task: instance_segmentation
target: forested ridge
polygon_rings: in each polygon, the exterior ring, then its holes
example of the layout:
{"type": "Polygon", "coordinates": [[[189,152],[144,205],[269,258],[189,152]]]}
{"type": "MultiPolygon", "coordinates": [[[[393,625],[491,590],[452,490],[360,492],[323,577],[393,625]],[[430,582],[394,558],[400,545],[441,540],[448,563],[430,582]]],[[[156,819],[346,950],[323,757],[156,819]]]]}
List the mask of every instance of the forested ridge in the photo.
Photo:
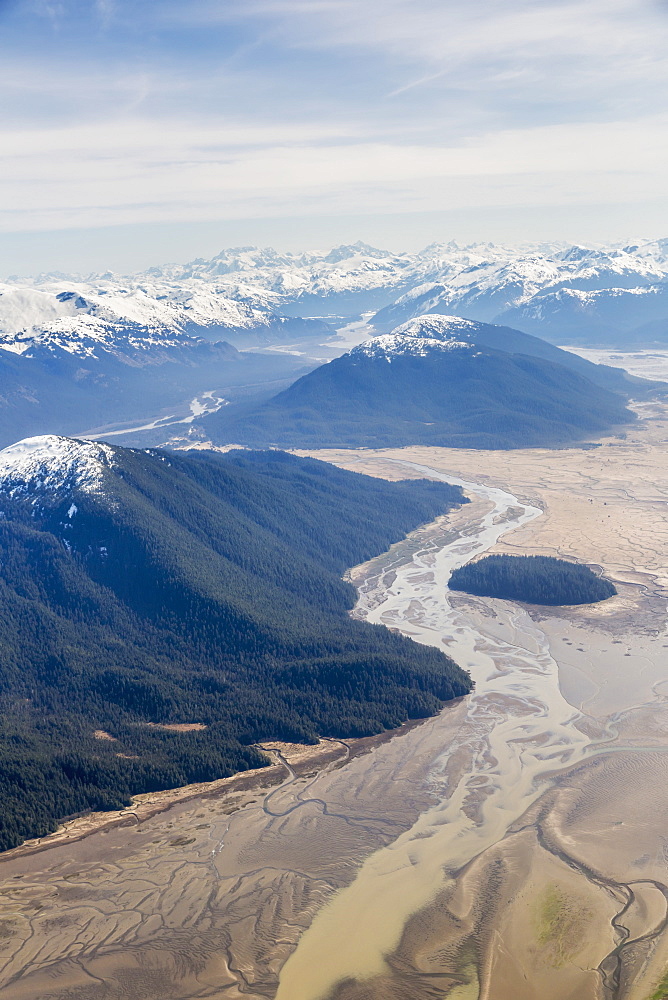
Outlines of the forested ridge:
{"type": "Polygon", "coordinates": [[[75,489],[0,496],[0,783],[3,807],[0,817],[0,849],[53,829],[58,819],[84,810],[121,807],[135,793],[216,778],[265,762],[248,744],[270,737],[309,742],[321,735],[355,736],[370,734],[437,711],[444,701],[470,690],[470,678],[442,653],[348,616],[356,591],[340,578],[344,569],[379,553],[412,529],[464,500],[458,488],[426,481],[390,483],[276,452],[166,453],[114,449],[114,467],[105,469],[103,488],[96,493],[75,489]],[[146,723],[201,722],[208,728],[186,734],[149,727],[146,723]],[[114,740],[93,738],[95,730],[105,730],[114,740]]]}
{"type": "Polygon", "coordinates": [[[226,407],[199,420],[198,425],[213,443],[232,443],[258,447],[278,446],[295,448],[360,447],[378,448],[424,445],[484,449],[552,447],[608,432],[612,426],[635,420],[622,397],[554,361],[482,347],[476,350],[444,352],[434,350],[422,356],[369,357],[354,351],[313,370],[264,404],[226,407]]]}
{"type": "Polygon", "coordinates": [[[448,585],[450,589],[463,591],[480,596],[487,596],[545,605],[573,605],[598,602],[618,593],[611,582],[598,576],[586,566],[552,557],[534,556],[490,555],[453,571],[448,585]]]}

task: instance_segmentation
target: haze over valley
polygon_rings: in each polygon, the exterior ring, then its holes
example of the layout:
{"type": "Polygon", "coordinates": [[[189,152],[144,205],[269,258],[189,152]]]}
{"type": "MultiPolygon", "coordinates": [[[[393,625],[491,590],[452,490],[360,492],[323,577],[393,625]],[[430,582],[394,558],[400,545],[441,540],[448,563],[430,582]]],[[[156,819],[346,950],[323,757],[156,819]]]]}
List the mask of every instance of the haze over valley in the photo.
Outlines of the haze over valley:
{"type": "MultiPolygon", "coordinates": [[[[475,342],[482,347],[564,363],[606,388],[623,393],[628,387],[616,373],[576,364],[572,356],[552,352],[547,344],[584,344],[618,350],[657,349],[668,345],[668,305],[663,298],[668,272],[668,251],[662,239],[620,247],[594,248],[548,245],[514,248],[508,246],[435,244],[416,254],[395,254],[359,243],[322,253],[289,254],[251,248],[224,251],[210,260],[153,267],[142,273],[124,277],[107,273],[85,277],[57,275],[6,281],[0,290],[0,443],[7,445],[21,436],[50,432],[96,436],[138,427],[149,432],[120,442],[162,444],[172,435],[159,433],[161,424],[193,424],[199,415],[239,401],[243,406],[271,398],[306,372],[374,335],[383,335],[412,320],[431,315],[459,316],[478,323],[475,342]],[[541,316],[538,327],[530,316],[541,316]]],[[[530,438],[510,434],[505,442],[530,443],[530,438]]],[[[266,432],[255,440],[272,441],[266,432]]]]}

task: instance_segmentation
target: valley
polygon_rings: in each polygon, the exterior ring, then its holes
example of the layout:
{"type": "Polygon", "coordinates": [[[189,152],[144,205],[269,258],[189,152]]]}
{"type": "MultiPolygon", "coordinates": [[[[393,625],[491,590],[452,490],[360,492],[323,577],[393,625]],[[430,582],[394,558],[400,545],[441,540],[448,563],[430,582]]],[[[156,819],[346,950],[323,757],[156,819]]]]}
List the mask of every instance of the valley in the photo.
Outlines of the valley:
{"type": "Polygon", "coordinates": [[[642,418],[624,438],[604,438],[597,448],[490,452],[434,448],[316,453],[336,464],[390,479],[430,475],[463,485],[472,502],[424,527],[348,575],[360,593],[354,617],[380,623],[447,652],[475,675],[475,692],[394,738],[378,738],[349,755],[340,743],[331,758],[292,777],[286,769],[253,788],[215,790],[127,826],[103,828],[73,843],[43,839],[39,853],[8,852],[0,865],[4,955],[0,996],[20,1000],[241,997],[299,1000],[436,997],[506,1000],[644,1000],[652,995],[668,963],[668,886],[663,824],[668,742],[665,671],[668,532],[666,528],[668,411],[659,403],[641,408],[642,418]],[[444,590],[449,567],[482,550],[567,556],[605,569],[620,593],[593,607],[536,609],[444,590]]]}
{"type": "Polygon", "coordinates": [[[634,375],[644,378],[665,381],[668,377],[668,352],[657,348],[646,349],[632,352],[606,349],[597,349],[574,347],[564,347],[564,349],[571,351],[592,362],[621,368],[634,375]]]}
{"type": "Polygon", "coordinates": [[[668,226],[666,121],[668,2],[389,0],[371,6],[344,0],[130,1],[0,0],[4,211],[0,218],[0,1000],[668,1000],[668,226]]]}
{"type": "MultiPolygon", "coordinates": [[[[568,342],[584,357],[601,343],[601,353],[662,352],[666,340],[668,259],[665,239],[628,244],[587,247],[556,242],[517,245],[433,243],[416,253],[387,251],[359,242],[323,252],[280,253],[270,248],[238,247],[185,264],[165,264],[130,274],[50,274],[0,281],[0,446],[34,434],[111,434],[129,444],[161,445],[166,438],[160,427],[189,418],[189,401],[213,390],[230,402],[229,413],[193,421],[173,433],[196,443],[199,433],[220,443],[229,431],[235,443],[277,443],[289,447],[374,446],[456,443],[462,429],[449,426],[427,432],[433,417],[414,413],[418,426],[392,440],[366,416],[368,441],[336,412],[328,416],[327,425],[341,424],[338,434],[327,436],[309,414],[308,435],[295,433],[281,411],[278,418],[285,426],[284,440],[275,441],[274,412],[261,406],[310,370],[352,350],[364,339],[387,334],[402,325],[440,315],[477,324],[475,341],[479,346],[564,364],[597,383],[595,390],[576,387],[562,414],[533,439],[516,427],[516,413],[503,414],[507,429],[501,440],[520,447],[556,443],[559,427],[587,396],[603,416],[610,408],[598,390],[608,388],[624,396],[629,385],[616,360],[596,372],[573,353],[566,357],[553,345],[568,342]],[[259,406],[260,425],[246,428],[245,416],[259,406]]],[[[512,379],[520,396],[524,372],[500,371],[497,355],[486,379],[512,379]]],[[[463,429],[469,445],[496,447],[473,427],[463,429]]],[[[541,381],[550,371],[532,363],[530,375],[541,381]]],[[[309,398],[295,401],[297,408],[312,408],[309,398]]],[[[578,432],[592,421],[577,419],[578,432]]],[[[605,432],[601,422],[591,433],[605,432]]]]}
{"type": "Polygon", "coordinates": [[[210,390],[193,398],[189,404],[189,415],[183,416],[172,414],[158,418],[134,427],[119,427],[114,429],[114,425],[109,429],[102,427],[91,433],[85,433],[74,436],[96,438],[122,437],[148,431],[161,431],[166,428],[183,424],[188,425],[199,417],[209,413],[214,413],[227,403],[224,397],[220,396],[217,390],[210,390]]]}

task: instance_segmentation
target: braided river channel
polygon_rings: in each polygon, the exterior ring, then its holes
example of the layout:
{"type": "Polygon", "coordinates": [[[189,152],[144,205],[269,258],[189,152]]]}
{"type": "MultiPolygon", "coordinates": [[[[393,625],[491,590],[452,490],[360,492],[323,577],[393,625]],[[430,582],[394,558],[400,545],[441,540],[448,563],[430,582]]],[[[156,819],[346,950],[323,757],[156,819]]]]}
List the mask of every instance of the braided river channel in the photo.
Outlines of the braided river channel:
{"type": "MultiPolygon", "coordinates": [[[[532,453],[522,461],[536,463],[532,489],[505,486],[508,457],[490,455],[502,471],[495,480],[469,481],[451,475],[447,450],[412,452],[334,455],[332,460],[391,478],[426,477],[460,485],[471,502],[412,533],[387,552],[349,572],[360,596],[352,615],[438,647],[469,671],[476,683],[471,695],[446,705],[441,714],[365,740],[323,740],[317,749],[267,743],[272,766],[215,783],[135,800],[132,810],[74,821],[52,837],[0,855],[0,1000],[517,1000],[661,1000],[668,959],[668,681],[665,591],[653,584],[668,549],[665,526],[668,468],[658,478],[656,452],[641,439],[623,446],[615,442],[594,452],[532,453]],[[619,595],[591,609],[543,609],[448,591],[451,571],[494,546],[531,552],[536,530],[558,511],[561,496],[579,504],[565,532],[561,522],[539,547],[561,555],[564,536],[577,540],[578,523],[602,530],[595,552],[614,539],[602,562],[614,566],[619,595]],[[634,486],[624,471],[632,460],[637,463],[634,486]]],[[[468,470],[461,455],[457,471],[473,478],[481,460],[474,454],[468,470]]]]}
{"type": "Polygon", "coordinates": [[[367,580],[356,613],[368,621],[395,628],[419,642],[441,647],[446,637],[448,654],[470,671],[476,684],[454,741],[434,760],[431,778],[436,801],[399,839],[367,858],[354,882],[318,915],[281,974],[277,1000],[318,1000],[342,980],[374,977],[389,971],[384,957],[397,950],[407,917],[429,904],[441,886],[477,856],[503,838],[508,829],[540,795],[559,769],[582,760],[592,750],[592,741],[579,725],[582,716],[560,692],[557,666],[544,636],[525,611],[508,605],[506,613],[513,635],[510,641],[479,631],[450,600],[447,584],[453,570],[494,545],[501,535],[542,514],[539,508],[522,504],[510,493],[440,474],[427,467],[406,463],[415,472],[459,486],[490,504],[474,534],[464,534],[442,547],[432,541],[395,566],[383,566],[378,577],[367,580]]]}
{"type": "MultiPolygon", "coordinates": [[[[588,955],[574,976],[565,966],[578,963],[577,935],[585,933],[577,908],[595,922],[597,908],[548,879],[523,919],[534,924],[535,945],[527,955],[508,955],[508,962],[498,962],[498,952],[511,947],[497,927],[477,911],[487,896],[489,914],[498,907],[501,882],[513,883],[512,862],[499,851],[486,863],[486,853],[498,848],[561,775],[594,756],[619,752],[660,753],[660,748],[618,745],[614,711],[602,722],[586,715],[562,693],[559,667],[538,617],[507,601],[487,602],[487,613],[471,615],[471,603],[447,588],[452,571],[493,546],[504,535],[542,515],[540,508],[524,503],[505,490],[466,481],[416,463],[393,460],[411,472],[461,486],[468,496],[482,502],[484,513],[447,541],[432,535],[408,554],[399,547],[396,560],[383,556],[362,582],[356,615],[398,630],[419,642],[442,648],[472,674],[475,684],[455,733],[433,760],[427,775],[435,801],[398,838],[366,858],[353,881],[319,912],[281,972],[277,1000],[319,1000],[326,997],[467,997],[494,1000],[552,996],[544,975],[564,970],[555,997],[620,996],[621,952],[633,942],[633,932],[618,917],[638,903],[633,891],[595,872],[552,844],[552,857],[593,886],[607,891],[616,913],[610,913],[611,938],[594,960],[588,955]],[[429,921],[437,939],[427,944],[429,921]],[[471,878],[471,869],[477,865],[481,876],[471,878]]],[[[650,938],[665,928],[668,893],[662,881],[649,879],[642,884],[648,897],[640,907],[652,912],[638,937],[650,938]]],[[[507,883],[508,904],[518,893],[507,883]]]]}

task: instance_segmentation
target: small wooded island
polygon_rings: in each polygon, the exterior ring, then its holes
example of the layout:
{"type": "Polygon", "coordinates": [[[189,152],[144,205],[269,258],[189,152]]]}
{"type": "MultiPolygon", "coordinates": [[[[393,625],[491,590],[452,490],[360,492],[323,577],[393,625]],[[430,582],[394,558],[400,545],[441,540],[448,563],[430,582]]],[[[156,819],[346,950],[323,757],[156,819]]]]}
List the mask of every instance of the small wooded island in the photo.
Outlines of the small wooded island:
{"type": "Polygon", "coordinates": [[[449,589],[463,591],[478,596],[486,596],[551,606],[593,603],[607,599],[617,593],[613,583],[599,577],[586,566],[552,557],[531,556],[491,555],[454,570],[449,582],[449,589]]]}

